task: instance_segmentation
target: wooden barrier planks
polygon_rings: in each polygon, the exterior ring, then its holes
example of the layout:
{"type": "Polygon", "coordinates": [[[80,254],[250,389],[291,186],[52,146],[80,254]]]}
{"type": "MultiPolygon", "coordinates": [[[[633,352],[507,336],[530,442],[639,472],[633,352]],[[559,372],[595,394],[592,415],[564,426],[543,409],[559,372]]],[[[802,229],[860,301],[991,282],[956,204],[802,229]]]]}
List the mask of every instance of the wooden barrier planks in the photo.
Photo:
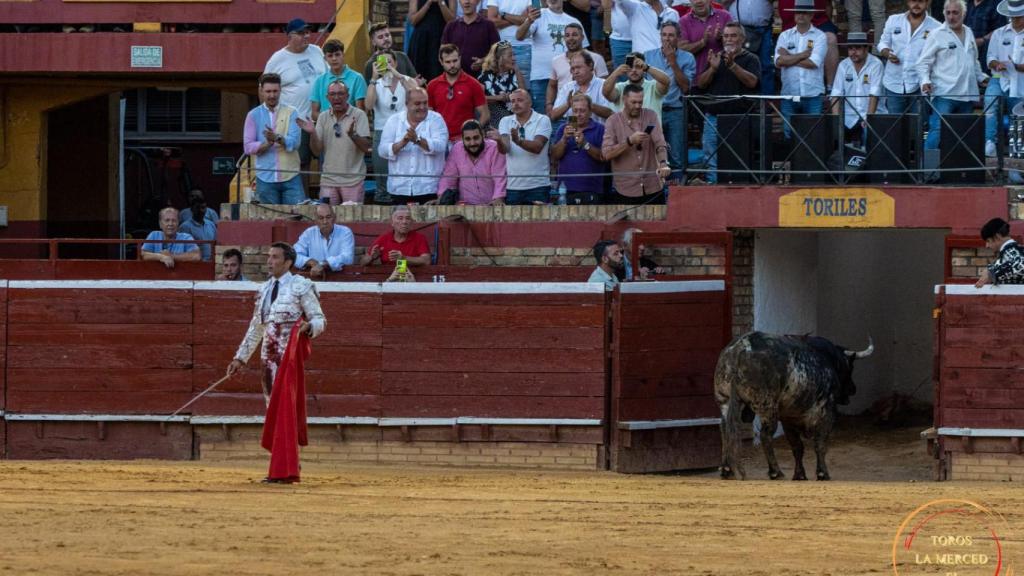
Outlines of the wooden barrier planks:
{"type": "MultiPolygon", "coordinates": [[[[0,280],[0,413],[6,408],[7,360],[7,344],[8,332],[7,309],[8,281],[4,280],[0,280]]],[[[3,421],[0,419],[0,457],[3,457],[3,438],[4,434],[3,427],[3,421]]]]}
{"type": "Polygon", "coordinates": [[[192,427],[186,423],[173,423],[165,425],[162,430],[158,422],[95,422],[71,421],[53,422],[7,421],[7,457],[13,459],[56,459],[60,458],[121,460],[143,458],[150,459],[187,460],[192,458],[192,427]]]}

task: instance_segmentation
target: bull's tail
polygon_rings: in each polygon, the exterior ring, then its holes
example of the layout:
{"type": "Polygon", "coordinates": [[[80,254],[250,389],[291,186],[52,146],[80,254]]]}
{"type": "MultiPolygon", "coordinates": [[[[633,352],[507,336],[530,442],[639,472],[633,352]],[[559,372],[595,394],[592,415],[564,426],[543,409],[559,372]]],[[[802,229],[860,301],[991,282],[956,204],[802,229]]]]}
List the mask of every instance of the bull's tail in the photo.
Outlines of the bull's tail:
{"type": "Polygon", "coordinates": [[[745,479],[745,473],[740,455],[740,425],[744,404],[733,391],[725,404],[721,404],[722,412],[721,428],[722,434],[722,464],[721,473],[722,477],[727,479],[735,477],[737,471],[741,479],[745,479]]]}

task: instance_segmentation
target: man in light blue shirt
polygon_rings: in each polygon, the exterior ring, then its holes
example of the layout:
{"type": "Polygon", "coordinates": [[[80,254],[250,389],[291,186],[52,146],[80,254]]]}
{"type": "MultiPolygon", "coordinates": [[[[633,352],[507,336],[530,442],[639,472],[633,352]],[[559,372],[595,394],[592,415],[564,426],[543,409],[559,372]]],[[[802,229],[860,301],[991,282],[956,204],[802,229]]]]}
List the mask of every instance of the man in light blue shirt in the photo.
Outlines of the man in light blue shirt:
{"type": "Polygon", "coordinates": [[[645,60],[649,66],[664,71],[670,78],[669,89],[662,99],[661,115],[663,132],[668,146],[668,158],[672,173],[670,180],[677,181],[681,180],[687,159],[686,138],[686,126],[683,96],[688,93],[696,73],[696,60],[691,53],[677,48],[680,33],[679,26],[676,22],[670,20],[662,23],[660,31],[661,47],[645,53],[645,60]]]}
{"type": "Polygon", "coordinates": [[[147,261],[160,261],[169,269],[174,269],[176,261],[200,261],[200,252],[197,244],[177,241],[190,241],[194,239],[190,234],[178,232],[178,210],[172,207],[166,207],[159,212],[160,230],[153,231],[146,238],[147,242],[142,245],[142,260],[147,261]]]}
{"type": "MultiPolygon", "coordinates": [[[[216,240],[217,230],[217,222],[208,218],[208,210],[205,199],[201,190],[195,189],[190,194],[190,208],[188,212],[189,218],[185,219],[182,215],[182,221],[179,226],[179,231],[188,234],[197,240],[204,240],[211,241],[216,240]]],[[[199,244],[202,261],[210,261],[212,256],[212,244],[199,244]]]]}
{"type": "Polygon", "coordinates": [[[297,256],[294,266],[299,269],[308,269],[311,276],[320,276],[329,271],[340,271],[344,265],[353,265],[355,244],[354,236],[349,228],[336,224],[336,215],[331,205],[321,204],[316,207],[317,225],[306,229],[294,245],[297,256]]]}

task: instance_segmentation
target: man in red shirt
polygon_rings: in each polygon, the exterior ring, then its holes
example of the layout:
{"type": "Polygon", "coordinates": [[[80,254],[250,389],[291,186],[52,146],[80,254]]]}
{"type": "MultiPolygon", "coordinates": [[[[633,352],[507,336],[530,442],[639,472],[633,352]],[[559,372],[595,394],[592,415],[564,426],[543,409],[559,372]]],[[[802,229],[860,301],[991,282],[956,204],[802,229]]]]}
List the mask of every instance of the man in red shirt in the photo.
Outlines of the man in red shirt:
{"type": "Polygon", "coordinates": [[[444,72],[427,84],[428,102],[430,108],[442,116],[449,131],[449,141],[458,141],[461,137],[461,128],[464,122],[474,118],[474,112],[480,124],[486,126],[490,116],[483,88],[480,83],[462,70],[459,48],[452,44],[443,44],[439,50],[439,59],[444,72]]]}
{"type": "Polygon", "coordinates": [[[431,254],[426,238],[418,232],[410,231],[413,221],[410,208],[406,205],[398,205],[393,208],[391,219],[393,231],[384,233],[376,239],[361,258],[360,265],[365,266],[378,262],[383,265],[392,264],[401,259],[407,260],[409,266],[422,266],[431,264],[431,254]]]}

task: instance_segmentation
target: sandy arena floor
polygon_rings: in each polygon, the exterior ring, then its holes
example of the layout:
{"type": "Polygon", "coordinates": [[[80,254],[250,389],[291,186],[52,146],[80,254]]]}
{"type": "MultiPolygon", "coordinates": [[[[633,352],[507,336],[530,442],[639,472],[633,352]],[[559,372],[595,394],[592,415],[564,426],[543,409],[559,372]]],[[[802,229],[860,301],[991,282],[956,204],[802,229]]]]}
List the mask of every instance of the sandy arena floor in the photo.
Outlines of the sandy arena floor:
{"type": "MultiPolygon", "coordinates": [[[[928,501],[943,497],[976,499],[1005,515],[1013,534],[1000,534],[1019,574],[1024,493],[1016,483],[931,483],[929,461],[917,436],[918,428],[883,432],[847,431],[840,433],[829,459],[834,482],[768,482],[761,452],[748,451],[747,471],[755,480],[728,482],[704,474],[627,476],[608,473],[567,473],[392,467],[304,468],[304,483],[296,486],[260,486],[266,463],[219,465],[191,462],[0,461],[0,573],[65,574],[583,574],[756,574],[760,575],[891,574],[890,557],[893,536],[904,516],[928,501]]],[[[784,442],[780,457],[788,474],[792,470],[784,442]]]]}

